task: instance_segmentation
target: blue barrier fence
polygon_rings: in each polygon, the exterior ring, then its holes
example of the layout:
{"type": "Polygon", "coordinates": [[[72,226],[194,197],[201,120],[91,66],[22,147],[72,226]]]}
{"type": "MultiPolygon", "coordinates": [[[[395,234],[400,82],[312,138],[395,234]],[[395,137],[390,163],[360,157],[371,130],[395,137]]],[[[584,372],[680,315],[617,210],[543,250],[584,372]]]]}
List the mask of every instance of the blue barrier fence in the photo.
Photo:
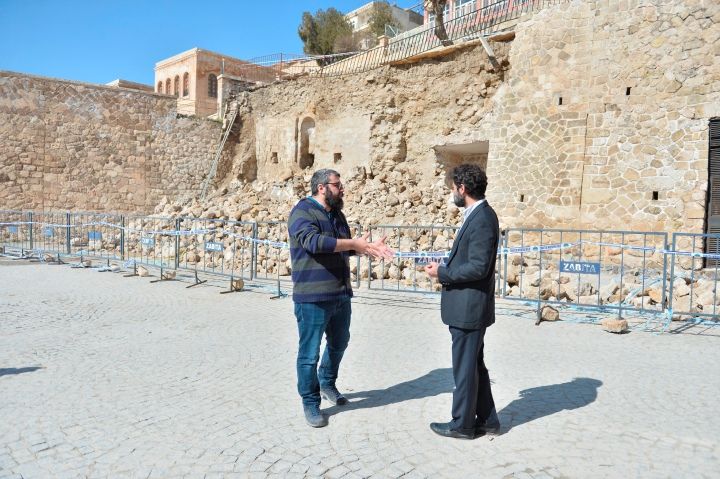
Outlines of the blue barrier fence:
{"type": "Polygon", "coordinates": [[[540,307],[544,304],[564,304],[571,303],[575,306],[616,312],[620,317],[624,311],[656,312],[663,311],[666,305],[667,234],[650,232],[543,229],[507,229],[505,236],[504,248],[507,260],[503,263],[503,296],[512,300],[534,301],[540,307]],[[653,296],[649,296],[649,291],[658,291],[653,296]]]}
{"type": "Polygon", "coordinates": [[[672,250],[676,253],[671,256],[669,293],[668,297],[668,307],[671,315],[679,319],[694,318],[718,320],[720,301],[718,286],[720,252],[718,246],[720,235],[714,234],[704,234],[674,233],[672,239],[672,250]]]}
{"type": "MultiPolygon", "coordinates": [[[[538,311],[547,304],[589,311],[612,312],[620,316],[630,312],[664,315],[667,320],[692,318],[715,321],[719,320],[718,268],[720,252],[708,252],[708,245],[720,245],[719,235],[675,233],[670,244],[666,233],[645,232],[510,228],[503,233],[496,266],[497,294],[507,299],[536,304],[538,311]]],[[[237,279],[277,282],[279,294],[282,285],[290,282],[290,266],[286,222],[243,222],[203,218],[168,218],[97,213],[37,212],[0,210],[0,247],[3,254],[19,257],[28,256],[98,260],[102,263],[122,262],[128,267],[144,266],[163,270],[179,270],[205,274],[229,278],[232,286],[237,279]]],[[[451,248],[457,227],[435,226],[380,225],[369,230],[371,240],[387,235],[387,244],[398,252],[391,261],[363,261],[357,256],[351,263],[352,280],[357,288],[363,280],[369,289],[429,293],[440,291],[440,285],[425,274],[424,267],[428,261],[442,261],[451,248]]],[[[351,225],[354,235],[362,235],[361,225],[351,225]]]]}

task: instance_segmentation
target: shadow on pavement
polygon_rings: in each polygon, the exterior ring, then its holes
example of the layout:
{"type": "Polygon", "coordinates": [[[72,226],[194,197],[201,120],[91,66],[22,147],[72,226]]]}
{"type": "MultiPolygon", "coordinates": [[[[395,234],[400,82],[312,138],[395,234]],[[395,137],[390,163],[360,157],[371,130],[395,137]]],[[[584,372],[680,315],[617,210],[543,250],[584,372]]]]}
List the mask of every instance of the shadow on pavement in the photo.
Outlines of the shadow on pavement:
{"type": "Polygon", "coordinates": [[[595,401],[598,388],[603,384],[600,380],[589,378],[574,378],[571,382],[536,387],[520,391],[520,398],[512,401],[498,413],[502,425],[501,433],[505,433],[511,429],[531,421],[563,411],[576,409],[586,406],[595,401]]]}
{"type": "Polygon", "coordinates": [[[15,368],[0,368],[0,377],[8,375],[16,375],[35,371],[44,368],[40,367],[34,366],[33,367],[15,368]]]}
{"type": "Polygon", "coordinates": [[[350,402],[343,406],[333,406],[322,412],[331,416],[340,412],[357,409],[379,407],[414,399],[418,399],[451,392],[454,386],[451,368],[443,368],[434,370],[418,378],[391,386],[389,388],[343,394],[350,402]]]}

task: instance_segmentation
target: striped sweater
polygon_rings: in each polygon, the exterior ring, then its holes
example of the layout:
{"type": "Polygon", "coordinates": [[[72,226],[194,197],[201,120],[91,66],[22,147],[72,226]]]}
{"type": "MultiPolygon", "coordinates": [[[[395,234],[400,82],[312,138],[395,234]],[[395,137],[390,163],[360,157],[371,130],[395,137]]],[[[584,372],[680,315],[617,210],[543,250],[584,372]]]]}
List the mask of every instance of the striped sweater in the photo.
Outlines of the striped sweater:
{"type": "Polygon", "coordinates": [[[327,212],[314,198],[308,197],[300,200],[290,213],[288,225],[293,285],[293,300],[297,303],[328,301],[345,297],[352,297],[352,289],[350,281],[349,257],[351,252],[334,252],[338,239],[350,239],[350,229],[343,213],[339,211],[327,212]]]}

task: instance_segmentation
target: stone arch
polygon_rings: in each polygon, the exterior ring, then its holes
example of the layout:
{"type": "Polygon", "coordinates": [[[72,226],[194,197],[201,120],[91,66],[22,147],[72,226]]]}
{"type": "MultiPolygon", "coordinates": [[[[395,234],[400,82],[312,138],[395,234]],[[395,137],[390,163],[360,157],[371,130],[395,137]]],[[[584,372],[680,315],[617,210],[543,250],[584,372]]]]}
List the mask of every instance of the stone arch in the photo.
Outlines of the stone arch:
{"type": "Polygon", "coordinates": [[[487,165],[489,150],[489,140],[472,141],[472,142],[439,145],[433,146],[436,156],[436,160],[438,164],[444,166],[446,173],[445,183],[448,188],[452,187],[451,171],[457,166],[464,163],[468,163],[475,164],[487,171],[487,165]]]}
{"type": "Polygon", "coordinates": [[[301,169],[312,167],[314,163],[314,146],[313,142],[315,130],[315,120],[311,117],[304,117],[300,126],[300,146],[299,165],[301,169]]]}

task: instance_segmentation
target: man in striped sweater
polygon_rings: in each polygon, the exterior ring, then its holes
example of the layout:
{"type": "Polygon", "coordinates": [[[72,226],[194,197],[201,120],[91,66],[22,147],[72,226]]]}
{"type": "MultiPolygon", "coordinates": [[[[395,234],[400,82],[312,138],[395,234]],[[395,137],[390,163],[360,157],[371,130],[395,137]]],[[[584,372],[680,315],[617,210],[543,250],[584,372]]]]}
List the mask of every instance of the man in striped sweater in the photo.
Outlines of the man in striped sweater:
{"type": "Polygon", "coordinates": [[[301,199],[292,210],[288,222],[292,271],[294,309],[298,327],[299,341],[297,360],[298,391],[302,399],[305,418],[311,427],[322,427],[327,425],[327,419],[320,411],[321,396],[333,405],[344,405],[348,400],[337,390],[336,383],[340,362],[348,345],[351,310],[350,298],[353,294],[350,279],[349,257],[353,254],[366,254],[379,258],[390,258],[394,253],[384,244],[385,238],[371,243],[367,241],[368,234],[361,238],[351,238],[351,232],[342,210],[344,188],[338,172],[330,169],[321,169],[314,173],[311,180],[311,196],[301,199]],[[326,337],[326,347],[318,370],[319,352],[323,333],[326,337]]]}

